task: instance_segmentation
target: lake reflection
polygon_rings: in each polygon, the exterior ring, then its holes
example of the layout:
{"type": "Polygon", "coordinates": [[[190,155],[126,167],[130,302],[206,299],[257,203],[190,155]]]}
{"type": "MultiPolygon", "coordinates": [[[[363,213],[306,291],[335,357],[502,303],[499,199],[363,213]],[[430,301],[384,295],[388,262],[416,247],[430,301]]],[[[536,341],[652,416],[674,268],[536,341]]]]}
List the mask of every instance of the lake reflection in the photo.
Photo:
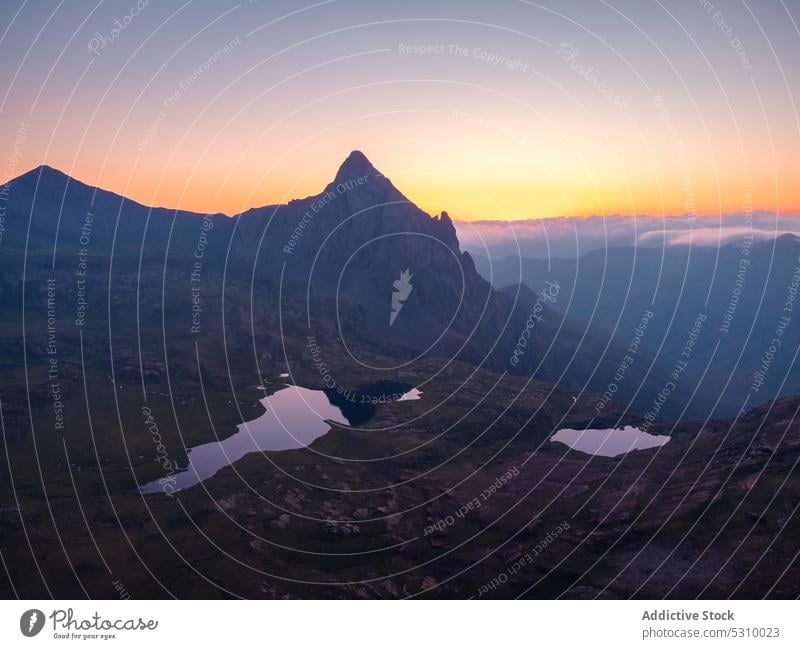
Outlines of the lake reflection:
{"type": "Polygon", "coordinates": [[[615,457],[631,451],[648,449],[665,445],[669,440],[669,436],[657,435],[652,435],[632,426],[627,426],[622,429],[587,429],[583,430],[567,429],[562,429],[550,438],[550,442],[560,442],[575,450],[592,455],[607,457],[615,457]]]}
{"type": "Polygon", "coordinates": [[[265,409],[264,413],[254,420],[238,425],[236,433],[218,442],[211,442],[188,449],[189,466],[166,479],[153,480],[139,488],[142,493],[156,493],[167,490],[178,491],[193,486],[214,475],[221,469],[237,461],[249,453],[260,451],[279,451],[306,447],[330,429],[327,420],[347,425],[358,425],[373,416],[377,404],[392,401],[419,399],[420,392],[410,386],[385,381],[349,393],[337,395],[335,390],[317,390],[294,386],[288,386],[260,400],[265,409]],[[380,391],[387,388],[396,391],[388,397],[380,391]]]}

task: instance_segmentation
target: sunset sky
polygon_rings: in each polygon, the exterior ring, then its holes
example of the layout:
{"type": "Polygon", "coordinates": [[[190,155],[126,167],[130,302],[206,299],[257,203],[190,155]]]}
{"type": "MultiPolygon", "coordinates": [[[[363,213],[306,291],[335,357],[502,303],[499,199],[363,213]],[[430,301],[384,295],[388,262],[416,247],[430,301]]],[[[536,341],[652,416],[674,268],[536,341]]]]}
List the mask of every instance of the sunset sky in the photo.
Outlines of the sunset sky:
{"type": "Polygon", "coordinates": [[[48,8],[11,1],[0,3],[0,19],[7,28],[0,36],[0,167],[3,181],[45,162],[89,184],[101,186],[146,204],[228,214],[319,192],[351,150],[359,149],[411,199],[430,212],[445,210],[461,219],[509,219],[592,214],[718,214],[752,209],[800,213],[800,3],[796,0],[710,0],[577,2],[463,1],[408,0],[404,2],[322,1],[163,2],[123,1],[49,3],[48,8]]]}

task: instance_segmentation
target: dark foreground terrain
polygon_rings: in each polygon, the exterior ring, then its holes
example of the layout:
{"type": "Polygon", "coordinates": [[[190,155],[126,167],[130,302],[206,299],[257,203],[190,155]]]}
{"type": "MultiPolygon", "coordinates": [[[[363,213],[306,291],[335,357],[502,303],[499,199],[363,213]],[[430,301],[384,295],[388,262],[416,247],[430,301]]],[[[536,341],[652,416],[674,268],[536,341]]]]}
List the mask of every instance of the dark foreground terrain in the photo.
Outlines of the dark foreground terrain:
{"type": "MultiPolygon", "coordinates": [[[[561,425],[581,427],[591,420],[588,394],[577,400],[544,384],[496,375],[456,363],[424,387],[423,399],[381,405],[362,431],[335,425],[309,449],[250,455],[201,485],[170,495],[139,495],[135,485],[164,475],[162,464],[153,461],[154,439],[144,420],[140,386],[97,381],[90,387],[91,425],[74,401],[72,419],[83,424],[56,442],[45,432],[5,445],[2,502],[2,592],[5,597],[116,597],[120,585],[133,597],[474,597],[794,597],[798,595],[797,518],[798,399],[784,399],[747,414],[738,421],[660,425],[651,430],[673,436],[666,446],[613,459],[586,456],[547,439],[561,425]]],[[[237,403],[217,393],[204,403],[199,375],[172,386],[151,384],[147,403],[166,451],[181,465],[186,460],[182,445],[212,438],[237,424],[240,410],[249,419],[261,393],[246,387],[237,390],[237,403]]],[[[435,367],[423,364],[401,376],[412,385],[435,367]]],[[[636,424],[642,420],[619,412],[622,422],[636,424]]]]}

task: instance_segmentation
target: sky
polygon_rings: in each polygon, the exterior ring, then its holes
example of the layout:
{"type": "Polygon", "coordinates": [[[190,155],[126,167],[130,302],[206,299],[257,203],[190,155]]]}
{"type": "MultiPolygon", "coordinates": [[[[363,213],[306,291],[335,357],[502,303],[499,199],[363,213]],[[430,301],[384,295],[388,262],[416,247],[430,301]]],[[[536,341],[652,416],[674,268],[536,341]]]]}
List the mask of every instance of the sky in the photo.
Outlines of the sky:
{"type": "Polygon", "coordinates": [[[7,0],[0,4],[0,171],[3,181],[45,163],[79,179],[151,205],[228,214],[319,193],[351,150],[360,149],[410,199],[433,214],[445,210],[460,220],[490,220],[599,215],[716,215],[762,209],[783,214],[800,212],[800,4],[799,0],[543,1],[406,0],[402,3],[337,0],[150,1],[26,2],[7,0]]]}

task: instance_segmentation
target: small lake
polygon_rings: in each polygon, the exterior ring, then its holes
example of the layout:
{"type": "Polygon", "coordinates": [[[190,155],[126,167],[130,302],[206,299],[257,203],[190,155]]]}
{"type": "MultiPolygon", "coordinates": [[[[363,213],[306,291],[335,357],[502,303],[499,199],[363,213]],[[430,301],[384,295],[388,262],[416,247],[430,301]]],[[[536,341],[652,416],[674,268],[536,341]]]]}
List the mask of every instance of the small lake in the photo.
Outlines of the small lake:
{"type": "MultiPolygon", "coordinates": [[[[238,425],[236,433],[220,441],[203,444],[188,449],[189,465],[170,477],[171,490],[179,491],[197,484],[213,476],[220,470],[252,452],[275,451],[303,448],[330,430],[329,421],[356,426],[368,421],[381,404],[393,401],[415,400],[420,398],[421,392],[409,385],[384,381],[351,391],[331,389],[319,390],[290,385],[260,400],[266,411],[255,419],[238,425]]],[[[140,486],[140,492],[145,494],[163,492],[165,482],[163,477],[140,486]]]]}
{"type": "Polygon", "coordinates": [[[568,429],[562,429],[550,438],[550,442],[558,442],[566,445],[573,449],[590,455],[606,457],[615,457],[633,451],[663,446],[670,440],[669,436],[650,434],[632,426],[627,426],[621,429],[586,429],[582,430],[568,429]]]}

